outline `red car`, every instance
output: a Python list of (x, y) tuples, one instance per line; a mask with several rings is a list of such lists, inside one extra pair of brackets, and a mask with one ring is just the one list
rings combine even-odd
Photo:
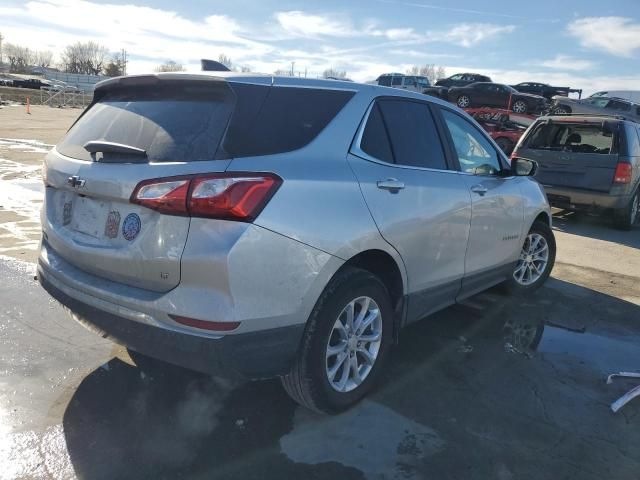
[(494, 139), (498, 145), (507, 155), (511, 154), (519, 139), (526, 129), (529, 124), (534, 121), (536, 117), (531, 115), (514, 115), (511, 111), (503, 109), (483, 108), (472, 108), (470, 109), (465, 109), (489, 134)]

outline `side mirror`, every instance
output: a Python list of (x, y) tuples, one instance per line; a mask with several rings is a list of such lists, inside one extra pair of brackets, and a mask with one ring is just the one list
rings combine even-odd
[(530, 160), (522, 158), (518, 157), (511, 159), (511, 174), (515, 176), (534, 176), (537, 170), (538, 166), (537, 162)]

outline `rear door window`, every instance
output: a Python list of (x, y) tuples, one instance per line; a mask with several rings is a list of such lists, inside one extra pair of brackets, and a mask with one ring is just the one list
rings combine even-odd
[(379, 77), (378, 81), (378, 85), (385, 86), (391, 86), (391, 77), (387, 75), (385, 76), (383, 76)]
[(435, 124), (431, 111), (426, 103), (401, 100), (380, 100), (379, 105), (389, 136), (395, 163), (403, 165), (439, 169), (446, 169), (447, 167), (442, 145)]
[(601, 123), (597, 124), (576, 124), (561, 122), (556, 123), (541, 123), (533, 129), (525, 144), (525, 148), (544, 150), (553, 150), (583, 153), (610, 154), (614, 144), (614, 134), (610, 131), (605, 131)]
[(395, 100), (378, 100), (371, 109), (360, 143), (360, 149), (367, 154), (379, 160), (402, 165), (438, 169), (447, 169), (446, 162), (441, 141), (429, 106), (423, 102)]
[(403, 78), (404, 77), (398, 76), (394, 76), (392, 79), (392, 85), (394, 86), (398, 86), (402, 84)]
[(378, 103), (375, 103), (370, 112), (362, 137), (360, 144), (360, 149), (367, 154), (379, 160), (390, 163), (394, 163), (393, 155), (386, 128)]

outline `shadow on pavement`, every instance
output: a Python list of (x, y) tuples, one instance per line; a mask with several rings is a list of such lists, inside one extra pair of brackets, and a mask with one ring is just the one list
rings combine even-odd
[(640, 369), (640, 307), (572, 284), (552, 279), (541, 291), (523, 300), (505, 297), (492, 290), (405, 329), (378, 388), (366, 401), (340, 416), (321, 417), (297, 407), (284, 393), (278, 381), (251, 382), (236, 386), (186, 371), (169, 369), (166, 374), (151, 378), (135, 367), (116, 359), (89, 374), (77, 389), (66, 410), (63, 423), (68, 452), (78, 478), (172, 478), (312, 479), (317, 478), (531, 478), (632, 479), (640, 469), (639, 404), (631, 404), (615, 416), (609, 410), (609, 404), (625, 391), (625, 385), (604, 385), (605, 375), (613, 371)]
[(618, 230), (614, 225), (610, 215), (604, 216), (589, 215), (584, 213), (565, 211), (560, 211), (553, 214), (553, 223), (554, 229), (567, 233), (616, 243), (627, 246), (640, 249), (640, 225), (637, 225), (629, 231)]

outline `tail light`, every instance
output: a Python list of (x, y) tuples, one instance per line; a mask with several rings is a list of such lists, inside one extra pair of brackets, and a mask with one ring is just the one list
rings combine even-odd
[(632, 177), (632, 165), (628, 163), (618, 163), (616, 167), (614, 178), (614, 183), (621, 184), (626, 184), (631, 183)]
[(247, 174), (243, 173), (219, 173), (145, 180), (137, 185), (129, 201), (165, 214), (196, 217), (225, 219), (251, 222), (255, 219), (282, 183), (282, 179), (274, 174), (266, 173)]

